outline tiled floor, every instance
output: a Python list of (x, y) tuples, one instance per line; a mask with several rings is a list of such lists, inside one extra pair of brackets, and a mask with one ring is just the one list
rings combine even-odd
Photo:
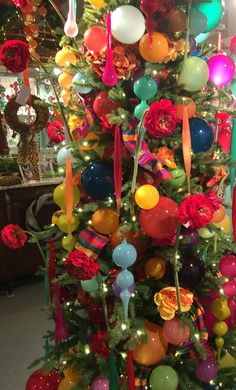
[(14, 297), (9, 298), (5, 296), (0, 296), (0, 390), (24, 390), (26, 381), (31, 372), (27, 368), (32, 361), (43, 355), (43, 341), (42, 337), (51, 324), (46, 318), (46, 313), (42, 312), (41, 308), (44, 303), (43, 283), (39, 282), (21, 287), (15, 288)]

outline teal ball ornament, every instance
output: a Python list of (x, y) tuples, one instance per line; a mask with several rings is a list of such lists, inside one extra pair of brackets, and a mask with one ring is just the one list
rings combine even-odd
[(152, 78), (148, 76), (144, 76), (134, 82), (134, 92), (137, 97), (144, 101), (145, 101), (154, 97), (157, 92), (157, 85), (156, 81)]

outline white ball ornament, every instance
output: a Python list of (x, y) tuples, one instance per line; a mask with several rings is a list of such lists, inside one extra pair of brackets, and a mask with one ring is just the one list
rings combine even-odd
[(111, 17), (111, 29), (113, 37), (120, 42), (126, 44), (133, 44), (137, 42), (141, 39), (144, 34), (145, 30), (145, 19), (141, 11), (137, 8), (133, 6), (129, 5), (124, 5), (117, 8), (112, 12)]

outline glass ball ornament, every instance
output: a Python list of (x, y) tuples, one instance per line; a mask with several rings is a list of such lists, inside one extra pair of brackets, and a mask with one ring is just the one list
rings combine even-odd
[(190, 247), (197, 245), (199, 241), (199, 234), (197, 230), (193, 230), (189, 228), (185, 228), (183, 226), (181, 230), (180, 241), (181, 246)]
[(196, 42), (198, 45), (202, 43), (208, 39), (210, 34), (208, 33), (210, 32), (206, 32), (198, 34), (195, 38)]
[(210, 357), (205, 360), (202, 360), (198, 361), (195, 371), (196, 377), (202, 382), (206, 383), (210, 381), (215, 379), (217, 375), (218, 371), (217, 365), (216, 361), (214, 357)]
[(207, 239), (211, 238), (215, 236), (215, 232), (210, 230), (209, 228), (203, 227), (205, 228), (198, 229), (198, 233), (201, 238)]
[(175, 8), (177, 9), (173, 9), (166, 15), (167, 27), (170, 32), (175, 33), (182, 32), (186, 30), (187, 24), (187, 16), (185, 12), (183, 10), (179, 9)]
[(229, 297), (230, 298), (232, 298), (236, 296), (236, 281), (232, 280), (228, 280), (230, 281), (225, 282), (223, 286), (223, 288), (225, 295)]
[(156, 256), (156, 257), (149, 258), (145, 264), (144, 268), (146, 276), (151, 277), (157, 280), (161, 279), (164, 277), (166, 269), (166, 265), (164, 260), (163, 259)]
[(164, 322), (163, 329), (163, 333), (165, 336), (169, 344), (178, 345), (188, 340), (190, 335), (190, 330), (189, 326), (176, 316), (171, 320), (167, 321)]
[(212, 0), (208, 2), (203, 2), (192, 8), (198, 10), (203, 13), (206, 17), (207, 21), (206, 32), (209, 32), (215, 29), (218, 25), (223, 15), (224, 11), (224, 9), (223, 4), (221, 0)]
[(77, 61), (75, 54), (67, 48), (65, 47), (64, 47), (56, 53), (55, 58), (55, 63), (59, 66), (63, 67), (65, 66), (69, 66), (70, 64), (75, 65)]
[(108, 92), (106, 91), (100, 91), (96, 96), (93, 103), (93, 109), (96, 115), (101, 118), (102, 117), (107, 117), (105, 116), (109, 114), (114, 110), (115, 110), (120, 107), (120, 104), (116, 102), (111, 100), (108, 95)]
[(228, 253), (222, 257), (219, 263), (219, 269), (222, 275), (227, 278), (235, 278), (236, 276), (236, 257), (235, 255), (231, 253)]
[(28, 379), (26, 385), (25, 390), (41, 390), (45, 389), (52, 390), (57, 390), (60, 382), (61, 382), (62, 378), (61, 377), (57, 372), (53, 370), (46, 374), (41, 370), (40, 369), (33, 372)]
[(203, 119), (198, 117), (194, 117), (189, 120), (191, 139), (192, 149), (193, 153), (203, 152), (209, 150), (213, 142), (214, 136), (213, 130), (206, 120)]
[(137, 8), (133, 6), (129, 5), (124, 5), (117, 8), (112, 12), (111, 17), (111, 31), (114, 38), (120, 42), (126, 44), (133, 44), (139, 41), (142, 37), (145, 31), (145, 19), (141, 11)]
[(165, 180), (165, 184), (166, 182), (170, 187), (175, 188), (179, 188), (185, 183), (186, 179), (186, 175), (185, 171), (181, 168), (176, 168), (170, 171), (172, 178), (168, 179)]
[[(118, 297), (120, 297), (121, 292), (123, 291), (121, 287), (118, 285), (116, 281), (114, 281), (112, 285), (112, 287), (114, 294)], [(133, 294), (136, 288), (136, 286), (134, 282), (129, 288), (128, 286), (128, 292), (131, 294)]]
[(92, 91), (92, 87), (88, 85), (89, 83), (89, 78), (85, 73), (79, 72), (75, 74), (72, 80), (72, 86), (75, 91), (84, 94), (86, 94)]
[(95, 162), (89, 164), (81, 174), (81, 184), (85, 193), (91, 198), (95, 200), (104, 200), (110, 197), (114, 197), (115, 188), (114, 187), (114, 179), (113, 164), (107, 161), (101, 161)]
[(142, 118), (145, 111), (149, 109), (149, 105), (145, 102), (147, 101), (143, 101), (135, 107), (134, 112), (135, 117), (136, 117), (140, 122)]
[(189, 28), (191, 36), (192, 35), (198, 35), (206, 31), (207, 21), (207, 19), (204, 13), (202, 13), (199, 9), (193, 8), (191, 11), (190, 23)]
[(171, 366), (165, 365), (159, 365), (152, 370), (149, 381), (151, 389), (154, 390), (176, 390), (178, 387), (178, 376), (176, 372)]
[(229, 83), (233, 80), (235, 72), (235, 64), (233, 58), (228, 55), (222, 53), (218, 53), (218, 54), (212, 56), (207, 62), (209, 70), (209, 80), (213, 85), (217, 87), (221, 87)]
[(129, 287), (133, 285), (134, 281), (134, 277), (132, 273), (126, 269), (125, 269), (118, 274), (116, 278), (116, 282), (121, 289), (124, 290), (128, 289)]
[(91, 390), (109, 390), (109, 380), (107, 378), (103, 377), (98, 377), (94, 379), (91, 385)]
[(100, 27), (98, 26), (93, 26), (85, 31), (84, 36), (84, 43), (88, 50), (95, 52), (99, 52), (105, 49), (107, 44), (106, 32)]
[(203, 280), (205, 273), (205, 266), (201, 258), (191, 252), (181, 253), (180, 256), (179, 261), (181, 262), (182, 266), (179, 272), (179, 279), (181, 286), (187, 287), (189, 288), (193, 288), (199, 284)]
[(183, 120), (183, 118), (184, 108), (187, 107), (188, 113), (188, 118), (189, 118), (193, 117), (196, 113), (196, 105), (192, 99), (188, 97), (182, 97), (181, 102), (176, 102), (174, 105), (176, 110), (176, 114), (178, 119)]
[(72, 83), (73, 76), (71, 75), (67, 72), (63, 72), (59, 75), (58, 80), (58, 82), (61, 88), (68, 90), (71, 87)]
[(104, 235), (111, 234), (116, 230), (119, 224), (119, 217), (117, 213), (113, 210), (109, 208), (102, 208), (95, 211), (91, 218), (92, 224), (91, 224), (96, 231)]
[[(65, 190), (65, 183), (61, 183), (63, 184), (60, 184), (54, 189), (53, 194), (53, 199), (56, 204), (61, 208), (65, 210), (66, 209)], [(78, 187), (77, 186), (73, 186), (73, 206), (74, 206), (79, 202), (80, 198), (80, 191)]]
[(179, 77), (178, 82), (179, 85), (183, 85), (183, 89), (187, 91), (192, 92), (199, 91), (202, 87), (206, 85), (209, 78), (209, 70), (207, 65), (205, 61), (198, 57), (196, 57), (192, 56), (187, 58), (183, 65), (183, 67)]
[(153, 186), (149, 184), (146, 184), (141, 186), (136, 190), (135, 195), (135, 201), (137, 205), (141, 208), (146, 210), (151, 209), (157, 205), (159, 201), (159, 193), (157, 189)]
[(148, 76), (144, 76), (134, 82), (134, 92), (137, 97), (145, 101), (154, 97), (157, 92), (157, 85), (156, 81), (152, 78)]
[(124, 240), (113, 250), (112, 257), (114, 262), (117, 266), (122, 268), (126, 268), (130, 266), (136, 261), (137, 257), (137, 252), (134, 246), (130, 244), (125, 240)]
[(144, 60), (145, 60), (152, 63), (163, 62), (167, 56), (168, 54), (169, 47), (167, 38), (161, 33), (157, 32), (153, 32), (152, 37), (152, 44), (150, 44), (149, 35), (150, 34), (145, 34), (141, 39), (139, 43), (139, 48), (140, 54)]

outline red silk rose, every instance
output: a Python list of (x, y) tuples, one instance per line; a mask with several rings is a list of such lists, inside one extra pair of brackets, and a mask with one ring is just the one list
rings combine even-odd
[(1, 234), (1, 240), (3, 241), (5, 245), (12, 249), (18, 249), (24, 246), (27, 240), (27, 236), (23, 229), (17, 225), (9, 224), (2, 229)]
[(177, 122), (176, 110), (174, 106), (171, 101), (172, 100), (162, 99), (161, 101), (152, 103), (144, 119), (144, 126), (150, 135), (156, 138), (160, 138), (172, 135), (175, 129)]
[(61, 142), (66, 139), (64, 130), (63, 125), (60, 121), (56, 120), (54, 120), (48, 125), (47, 130), (47, 134), (50, 141), (57, 144), (61, 143)]
[(14, 73), (18, 73), (24, 71), (26, 68), (28, 64), (30, 56), (29, 49), (27, 43), (24, 42), (20, 40), (7, 40), (2, 46), (0, 50), (0, 60), (2, 63), (6, 68)]
[(92, 258), (88, 257), (83, 251), (79, 250), (72, 250), (74, 251), (70, 252), (66, 259), (65, 266), (66, 264), (66, 270), (69, 275), (74, 277), (78, 279), (79, 280), (89, 280), (93, 278), (94, 276), (98, 274), (99, 270), (99, 264), (95, 262)]
[(94, 334), (91, 337), (90, 345), (91, 345), (92, 352), (101, 356), (105, 358), (106, 359), (108, 359), (109, 355), (109, 351), (107, 343), (107, 339), (108, 337), (107, 332), (101, 331)]
[(184, 225), (188, 224), (193, 229), (199, 229), (209, 224), (213, 217), (213, 214), (215, 210), (210, 199), (206, 195), (202, 194), (194, 194), (196, 195), (191, 195), (186, 198), (182, 203), (179, 208), (179, 221)]
[(214, 209), (214, 211), (218, 210), (220, 207), (222, 203), (222, 199), (216, 195), (216, 191), (214, 190), (211, 191), (206, 194), (206, 195), (211, 202), (212, 206)]

